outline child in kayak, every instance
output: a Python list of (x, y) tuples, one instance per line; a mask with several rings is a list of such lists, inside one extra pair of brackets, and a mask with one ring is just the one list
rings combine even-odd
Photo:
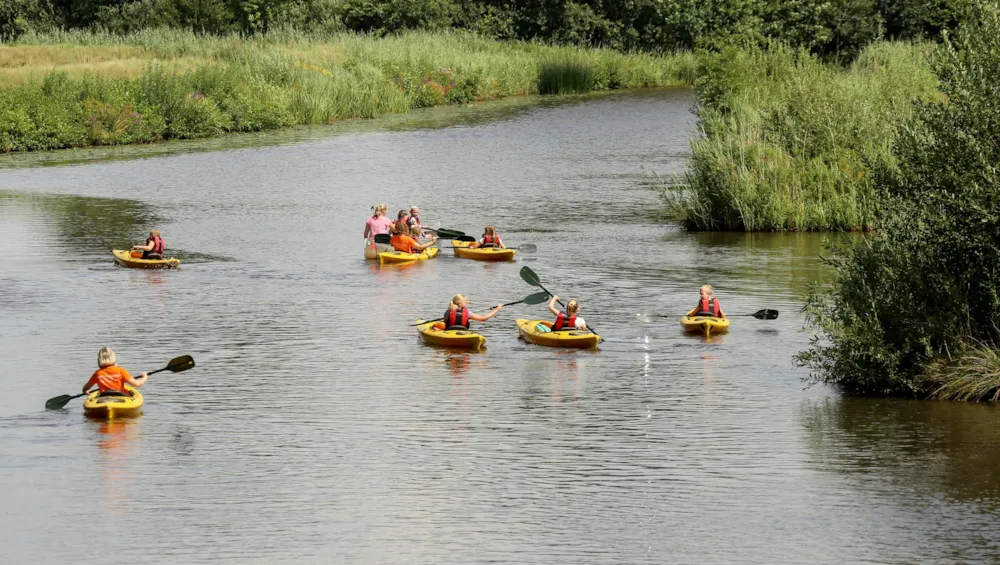
[(145, 240), (145, 245), (132, 247), (132, 251), (143, 251), (141, 259), (163, 259), (165, 246), (159, 230), (151, 230), (149, 237)]
[(98, 359), (99, 369), (94, 373), (83, 387), (82, 392), (87, 393), (92, 386), (97, 385), (101, 392), (101, 396), (114, 395), (131, 395), (126, 390), (124, 385), (127, 384), (133, 387), (141, 387), (146, 381), (148, 376), (146, 372), (141, 373), (138, 379), (132, 377), (128, 371), (116, 365), (116, 357), (114, 351), (106, 347), (99, 351)]
[(559, 296), (553, 296), (548, 305), (549, 310), (557, 317), (552, 327), (552, 331), (581, 330), (586, 330), (586, 324), (584, 319), (577, 315), (579, 308), (579, 302), (575, 299), (569, 300), (566, 305), (566, 311), (562, 312), (556, 309), (555, 305)]
[(700, 288), (700, 299), (698, 305), (694, 310), (692, 316), (708, 316), (721, 318), (726, 316), (722, 311), (718, 301), (713, 296), (713, 287), (710, 285), (705, 285)]
[(480, 241), (473, 244), (469, 247), (478, 248), (494, 248), (505, 249), (505, 246), (496, 232), (495, 227), (491, 225), (487, 225), (484, 230), (484, 233)]
[(452, 299), (446, 312), (443, 318), (445, 326), (445, 330), (454, 329), (469, 329), (471, 321), (485, 322), (493, 317), (503, 308), (502, 304), (498, 305), (487, 314), (483, 315), (475, 314), (468, 310), (468, 298), (462, 294), (456, 294)]
[(396, 222), (394, 229), (394, 234), (390, 240), (390, 245), (398, 251), (413, 253), (419, 253), (432, 245), (436, 242), (437, 237), (432, 237), (430, 241), (424, 244), (420, 244), (408, 235), (411, 230), (405, 222)]
[(387, 206), (383, 204), (378, 204), (372, 208), (374, 215), (367, 220), (364, 232), (364, 236), (366, 240), (374, 240), (374, 235), (386, 234), (390, 234), (390, 229), (393, 223), (386, 215)]

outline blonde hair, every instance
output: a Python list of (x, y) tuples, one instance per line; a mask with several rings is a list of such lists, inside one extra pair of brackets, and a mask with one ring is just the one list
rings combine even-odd
[(379, 212), (385, 213), (387, 209), (386, 204), (377, 204), (372, 207), (373, 213), (373, 218), (377, 218), (379, 216)]
[(579, 304), (576, 299), (572, 299), (567, 302), (566, 307), (566, 313), (571, 316), (577, 313), (579, 308)]
[(454, 295), (448, 308), (456, 310), (466, 306), (468, 302), (468, 298), (463, 294), (459, 293), (459, 294)]
[(410, 235), (413, 237), (418, 237), (422, 235), (422, 231), (420, 227), (416, 225), (415, 225), (411, 227), (410, 231)]
[(713, 294), (713, 287), (707, 284), (700, 287), (699, 291), (705, 291), (707, 290), (709, 294)]
[(104, 368), (116, 365), (116, 358), (115, 354), (112, 349), (105, 347), (99, 351), (98, 356), (98, 362), (99, 368)]
[(151, 230), (150, 235), (152, 237), (160, 237), (160, 232), (161, 231), (153, 229), (155, 230)]
[(494, 226), (492, 225), (487, 225), (484, 230), (484, 235), (496, 236), (496, 231)]

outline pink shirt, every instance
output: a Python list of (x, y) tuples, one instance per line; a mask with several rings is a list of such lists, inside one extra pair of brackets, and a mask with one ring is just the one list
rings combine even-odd
[(365, 233), (366, 237), (372, 237), (379, 234), (388, 234), (393, 221), (384, 215), (377, 218), (369, 217), (366, 223)]

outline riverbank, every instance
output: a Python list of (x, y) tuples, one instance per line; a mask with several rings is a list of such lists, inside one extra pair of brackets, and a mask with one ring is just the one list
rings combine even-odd
[(869, 230), (875, 222), (876, 207), (870, 174), (873, 166), (893, 165), (892, 148), (899, 125), (912, 116), (914, 100), (930, 100), (938, 96), (937, 81), (930, 69), (929, 57), (935, 46), (902, 42), (878, 42), (866, 47), (849, 67), (825, 63), (807, 53), (780, 45), (763, 48), (730, 48), (700, 57), (696, 79), (703, 136), (692, 141), (692, 165), (679, 181), (664, 190), (671, 216), (692, 230), (769, 231), (794, 230)]
[(209, 137), (228, 132), (262, 131), (294, 125), (324, 124), (346, 119), (369, 118), (442, 104), (463, 104), (531, 94), (560, 94), (687, 84), (694, 82), (694, 54), (658, 56), (488, 40), (460, 33), (417, 33), (384, 38), (346, 34), (322, 37), (293, 33), (271, 34), (262, 38), (208, 37), (177, 30), (152, 30), (124, 36), (89, 33), (64, 33), (32, 36), (0, 47), (0, 152), (25, 151)]

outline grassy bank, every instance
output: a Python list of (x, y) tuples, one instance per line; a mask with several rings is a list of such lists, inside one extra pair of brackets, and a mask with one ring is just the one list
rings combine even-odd
[(938, 90), (927, 58), (933, 47), (923, 44), (879, 42), (866, 47), (850, 67), (822, 63), (811, 55), (779, 45), (768, 48), (731, 48), (701, 58), (696, 79), (703, 136), (692, 143), (693, 163), (678, 187), (670, 187), (664, 192), (672, 215), (690, 229), (756, 231), (781, 230), (863, 230), (872, 227), (876, 213), (869, 172), (873, 165), (894, 162), (891, 150), (898, 126), (911, 116), (914, 99), (932, 99)]
[(469, 35), (417, 33), (381, 39), (347, 34), (321, 38), (296, 33), (275, 33), (261, 38), (205, 37), (178, 30), (153, 30), (125, 36), (87, 33), (63, 33), (23, 36), (17, 43), (0, 46), (0, 152), (22, 151), (206, 137), (228, 132), (254, 131), (403, 112), (412, 108), (479, 101), (539, 93), (556, 94), (691, 83), (694, 75), (694, 55), (655, 56), (488, 40)]

